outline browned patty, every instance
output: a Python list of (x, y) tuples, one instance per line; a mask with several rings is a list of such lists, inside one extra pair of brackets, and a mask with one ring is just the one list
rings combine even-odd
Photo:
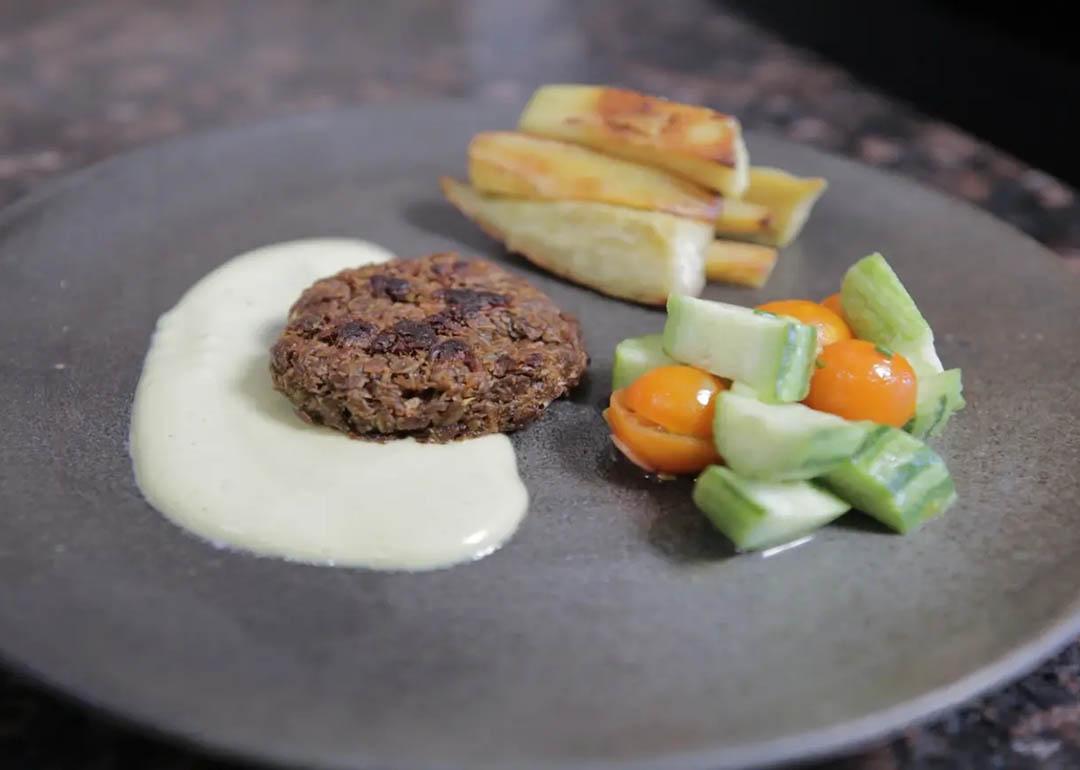
[(526, 281), (484, 260), (465, 260), (453, 252), (345, 270), (310, 286), (290, 309), (287, 326), (271, 350), (271, 374), (275, 388), (289, 397), (302, 417), (358, 437), (377, 439), (408, 435), (424, 440), (444, 441), (518, 429), (537, 418), (548, 404), (576, 385), (588, 363), (578, 322)]

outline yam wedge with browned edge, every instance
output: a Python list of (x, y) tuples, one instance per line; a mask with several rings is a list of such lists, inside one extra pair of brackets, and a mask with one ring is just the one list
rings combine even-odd
[(745, 192), (748, 181), (748, 157), (739, 122), (736, 118), (705, 107), (682, 104), (624, 89), (584, 85), (545, 85), (536, 90), (520, 116), (518, 128), (523, 132), (579, 144), (611, 155), (667, 170), (731, 198), (738, 198)]
[(693, 219), (588, 201), (540, 201), (488, 195), (449, 177), (439, 179), (444, 195), (460, 211), (509, 249), (549, 272), (608, 295), (650, 305), (664, 305), (670, 293), (698, 295), (705, 284), (704, 252), (713, 235), (712, 226)]

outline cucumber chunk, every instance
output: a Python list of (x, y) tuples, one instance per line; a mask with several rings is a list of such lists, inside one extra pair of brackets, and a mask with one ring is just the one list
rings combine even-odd
[(807, 396), (817, 343), (816, 328), (793, 320), (739, 306), (704, 300), (673, 293), (667, 303), (668, 315), (663, 334), (663, 346), (668, 355), (676, 360), (751, 386), (762, 400), (775, 402), (799, 401)]
[(962, 393), (961, 369), (951, 369), (940, 373), (928, 375), (919, 379), (917, 386), (917, 400), (915, 416), (904, 429), (917, 438), (924, 439), (939, 435), (953, 414), (966, 406)]
[(874, 253), (856, 262), (846, 273), (841, 286), (841, 302), (845, 317), (856, 337), (867, 340), (904, 355), (920, 378), (944, 371), (935, 349), (933, 332), (896, 274), (881, 254)]
[(733, 542), (739, 551), (762, 549), (788, 542), (819, 528), (838, 517), (850, 508), (848, 503), (812, 482), (799, 481), (785, 482), (765, 482), (741, 478), (726, 467), (713, 465), (702, 472), (694, 485), (693, 500), (715, 527)]
[(927, 520), (946, 510), (956, 499), (954, 483), (942, 459), (921, 441), (898, 429), (888, 426), (877, 426), (871, 430), (855, 455), (823, 476), (825, 485), (853, 506), (900, 533), (910, 532)]
[(616, 347), (614, 354), (612, 390), (617, 390), (627, 386), (650, 370), (663, 366), (671, 365), (676, 362), (664, 352), (660, 333), (621, 340)]
[(753, 388), (741, 382), (732, 382), (729, 388), (729, 392), (733, 393), (733, 394), (756, 399), (758, 398), (757, 393)]
[(848, 459), (857, 451), (870, 428), (870, 424), (851, 422), (835, 415), (814, 410), (801, 404), (768, 404), (728, 391), (716, 395), (714, 425), (714, 440), (719, 453), (734, 472), (744, 477), (771, 481), (804, 480), (819, 476)]

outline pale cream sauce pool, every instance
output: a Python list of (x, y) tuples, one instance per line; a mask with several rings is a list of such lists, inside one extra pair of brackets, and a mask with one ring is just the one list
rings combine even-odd
[(129, 442), (137, 483), (148, 501), (173, 522), (215, 543), (271, 556), (319, 564), (407, 570), (433, 569), (475, 559), (495, 549), (511, 536), (526, 512), (527, 498), (508, 437), (499, 435), (440, 445), (401, 440), (381, 445), (350, 439), (336, 431), (302, 423), (285, 397), (272, 389), (268, 367), (269, 348), (284, 324), (288, 308), (311, 282), (345, 268), (389, 259), (391, 254), (374, 245), (345, 239), (312, 239), (268, 246), (234, 258), (200, 280), (159, 320), (136, 392)]

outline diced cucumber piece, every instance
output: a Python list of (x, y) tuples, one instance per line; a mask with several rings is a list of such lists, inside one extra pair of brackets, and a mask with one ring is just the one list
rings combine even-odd
[(846, 273), (841, 286), (841, 302), (845, 317), (856, 336), (887, 348), (904, 356), (920, 378), (944, 370), (935, 350), (933, 332), (896, 274), (881, 254), (874, 253), (856, 262)]
[(672, 293), (667, 302), (668, 315), (663, 334), (663, 348), (674, 359), (732, 380), (737, 380), (753, 388), (762, 400), (777, 402), (799, 401), (807, 396), (817, 343), (816, 328), (790, 319), (737, 306)]
[(951, 369), (940, 373), (927, 375), (917, 380), (917, 402), (915, 416), (905, 429), (917, 438), (923, 439), (939, 435), (952, 415), (966, 406), (962, 393), (961, 369)]
[(718, 393), (715, 400), (714, 439), (718, 451), (733, 471), (743, 477), (773, 481), (804, 480), (817, 477), (851, 457), (858, 449), (870, 429), (870, 424), (851, 422), (835, 415), (814, 410), (801, 404), (767, 404), (730, 391)]
[(838, 517), (850, 508), (846, 502), (812, 482), (799, 481), (783, 482), (766, 482), (741, 478), (728, 468), (714, 465), (704, 469), (694, 485), (693, 500), (715, 527), (733, 542), (739, 551), (756, 550), (788, 542), (819, 528)]
[(876, 426), (869, 434), (855, 455), (824, 475), (823, 480), (830, 489), (853, 506), (898, 532), (907, 533), (948, 508), (956, 499), (954, 483), (942, 459), (922, 442), (901, 430), (888, 426)]
[(728, 391), (734, 394), (744, 396), (750, 398), (758, 398), (757, 393), (753, 388), (741, 382), (732, 382)]
[(664, 352), (660, 333), (621, 340), (616, 347), (614, 354), (612, 390), (616, 390), (625, 387), (650, 370), (676, 363), (673, 359)]

